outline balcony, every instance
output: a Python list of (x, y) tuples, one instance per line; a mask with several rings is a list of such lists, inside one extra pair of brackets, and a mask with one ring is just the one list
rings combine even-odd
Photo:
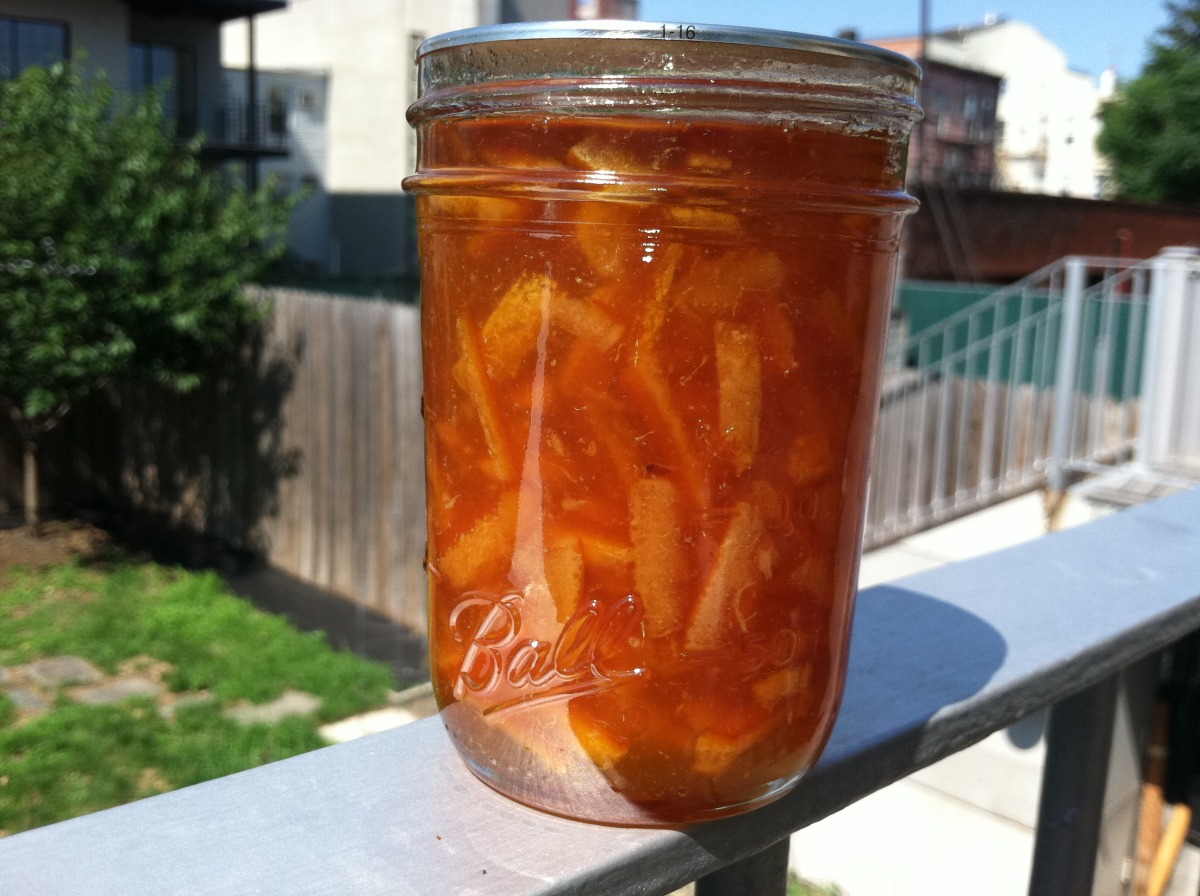
[(660, 896), (698, 878), (698, 896), (784, 893), (788, 835), (907, 775), (1046, 707), (1051, 709), (1031, 895), (1120, 892), (1098, 854), (1114, 801), (1138, 790), (1137, 762), (1117, 761), (1114, 740), (1144, 748), (1147, 723), (1139, 712), (1114, 724), (1132, 681), (1200, 627), (1200, 490), (1195, 489), (1011, 548), (860, 592), (844, 704), (830, 744), (817, 767), (792, 794), (751, 814), (678, 831), (603, 828), (551, 817), (506, 801), (475, 780), (459, 760), (436, 718), (176, 792), (0, 840), (0, 893), (95, 895), (174, 893), (522, 894), (526, 896), (581, 894)]
[(286, 111), (274, 104), (262, 102), (250, 105), (244, 102), (235, 101), (214, 109), (209, 121), (201, 124), (200, 129), (205, 135), (203, 153), (206, 158), (217, 160), (246, 159), (267, 156), (282, 157), (288, 154), (288, 135)]
[(288, 0), (126, 0), (133, 11), (152, 15), (178, 17), (182, 16), (193, 17), (218, 22), (260, 14), (285, 8)]
[(941, 142), (975, 145), (984, 145), (992, 143), (995, 137), (993, 128), (985, 125), (981, 122), (956, 116), (941, 116), (936, 119), (936, 136)]

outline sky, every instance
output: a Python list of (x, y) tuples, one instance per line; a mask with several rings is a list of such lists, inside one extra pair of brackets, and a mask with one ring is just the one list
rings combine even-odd
[[(966, 25), (980, 25), (989, 14), (1034, 25), (1067, 55), (1069, 67), (1096, 76), (1112, 64), (1123, 80), (1138, 76), (1147, 58), (1147, 42), (1169, 18), (1162, 0), (929, 0), (930, 30), (935, 31)], [(847, 28), (856, 28), (862, 39), (918, 34), (920, 25), (920, 0), (674, 0), (640, 0), (640, 19), (651, 21), (735, 25), (780, 29), (829, 36)]]

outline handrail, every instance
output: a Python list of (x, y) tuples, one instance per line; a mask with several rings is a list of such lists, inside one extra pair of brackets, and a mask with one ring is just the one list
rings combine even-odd
[[(1113, 677), (1200, 628), (1200, 488), (1006, 550), (911, 577), (860, 593), (844, 705), (827, 751), (812, 774), (790, 795), (753, 813), (681, 831), (607, 828), (568, 821), (527, 809), (490, 792), (464, 769), (436, 718), (193, 787), (0, 840), (0, 893), (28, 896), (136, 896), (140, 894), (486, 894), (532, 896), (663, 894), (725, 866), (748, 867), (757, 852), (778, 868), (782, 842), (793, 832), (1046, 706), (1067, 707), (1094, 742), (1110, 736), (1102, 727)], [(1095, 814), (1072, 811), (1039, 835), (1032, 893), (1088, 892), (1095, 853)], [(1103, 805), (1104, 776), (1087, 779), (1091, 807)], [(734, 892), (711, 875), (700, 882), (700, 894)], [(1056, 811), (1073, 794), (1047, 781)], [(1038, 867), (1053, 869), (1053, 887), (1038, 876)], [(1050, 741), (1047, 768), (1056, 768), (1054, 739)]]
[(998, 288), (987, 296), (908, 336), (909, 341), (914, 343), (935, 335), (939, 332), (964, 322), (971, 317), (1009, 297), (1018, 296), (1024, 291), (1032, 289), (1065, 270), (1068, 259), (1074, 258), (1090, 269), (1110, 270), (1118, 274), (1134, 269), (1148, 269), (1152, 259), (1134, 259), (1099, 256), (1069, 256), (1059, 259), (1010, 284)]
[(1108, 466), (1131, 455), (1142, 417), (1138, 412), (1143, 361), (1149, 350), (1144, 324), (1150, 304), (1149, 289), (1159, 262), (1071, 255), (970, 304), (899, 341), (894, 351), (908, 366), (894, 373), (882, 391), (864, 544), (874, 548), (940, 522), (1047, 484), (1060, 493), (1071, 475), (1099, 464)]

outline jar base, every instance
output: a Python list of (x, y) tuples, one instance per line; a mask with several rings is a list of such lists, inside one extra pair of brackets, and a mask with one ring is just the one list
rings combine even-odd
[[(696, 824), (746, 813), (774, 802), (795, 787), (803, 774), (766, 785), (759, 794), (742, 802), (713, 808), (675, 811), (682, 804), (686, 805), (684, 800), (669, 800), (641, 803), (630, 800), (610, 788), (604, 793), (588, 793), (582, 802), (579, 794), (572, 794), (572, 800), (559, 803), (548, 799), (538, 803), (524, 793), (512, 792), (468, 762), (467, 766), (477, 778), (492, 789), (515, 802), (535, 810), (570, 820), (612, 827), (680, 829)], [(573, 808), (581, 802), (589, 806), (586, 815)]]
[[(794, 774), (746, 788), (743, 798), (714, 804), (713, 794), (690, 793), (668, 794), (655, 798), (635, 799), (617, 789), (609, 778), (578, 749), (528, 750), (515, 745), (506, 737), (488, 736), (475, 729), (476, 736), (461, 744), (452, 722), (446, 726), (464, 764), (485, 785), (509, 799), (536, 810), (577, 821), (617, 827), (676, 828), (744, 813), (771, 803), (791, 790), (809, 769), (808, 764)], [(478, 757), (488, 757), (488, 763), (480, 762)], [(484, 742), (493, 749), (480, 749)]]

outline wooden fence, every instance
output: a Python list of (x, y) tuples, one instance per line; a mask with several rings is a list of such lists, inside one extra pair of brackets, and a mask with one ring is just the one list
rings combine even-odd
[[(147, 386), (123, 387), (76, 408), (46, 440), (42, 453), (42, 481), (46, 505), (64, 511), (99, 508), (134, 512), (150, 526), (193, 534), (260, 555), (280, 570), (347, 597), (417, 631), (424, 631), (424, 486), (418, 310), (412, 306), (275, 289), (256, 297), (272, 307), (262, 331), (244, 337), (235, 356), (213, 369), (196, 392), (178, 397)], [(20, 506), (20, 451), (14, 431), (0, 430), (0, 509)]]
[(421, 364), (418, 310), (412, 306), (298, 294), (277, 294), (273, 344), (292, 360), (296, 378), (281, 407), (284, 451), (294, 459), (295, 474), (281, 480), (276, 511), (263, 518), (266, 554), (271, 564), (343, 595), (423, 632), (425, 627), (425, 587), (422, 566), (425, 538)]
[[(350, 599), (419, 633), (425, 630), (423, 442), (422, 438), (419, 312), (414, 306), (278, 289), (258, 296), (272, 308), (263, 331), (243, 340), (235, 358), (216, 368), (197, 392), (180, 398), (146, 387), (128, 387), (76, 409), (44, 447), (43, 489), (50, 506), (135, 510), (155, 524), (199, 534), (264, 557), (278, 569)], [(875, 546), (1044, 483), (1054, 391), (967, 378), (923, 379), (914, 374), (887, 390), (880, 416), (868, 509), (867, 547)], [(19, 446), (0, 429), (0, 509), (19, 506)], [(1078, 405), (1080, 434), (1115, 411)], [(1119, 446), (1120, 432), (1102, 439)]]

